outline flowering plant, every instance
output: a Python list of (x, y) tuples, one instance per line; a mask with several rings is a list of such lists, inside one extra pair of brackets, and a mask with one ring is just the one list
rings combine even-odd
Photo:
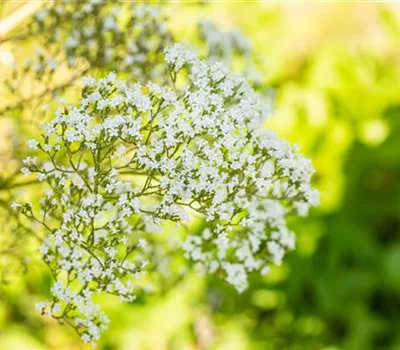
[(45, 182), (48, 188), (38, 208), (29, 204), (14, 204), (15, 208), (43, 227), (45, 232), (41, 252), (55, 280), (52, 290), (54, 300), (37, 304), (41, 312), (72, 325), (86, 342), (96, 342), (109, 320), (93, 300), (94, 294), (105, 293), (117, 295), (124, 301), (133, 301), (137, 295), (148, 291), (152, 281), (152, 271), (157, 270), (157, 263), (152, 260), (157, 243), (152, 232), (161, 232), (165, 222), (184, 223), (198, 218), (204, 222), (201, 233), (190, 232), (181, 242), (185, 257), (193, 261), (197, 270), (203, 273), (217, 273), (240, 292), (248, 287), (247, 275), (255, 270), (267, 274), (271, 264), (280, 264), (286, 252), (295, 246), (294, 234), (286, 226), (286, 216), (293, 214), (306, 215), (309, 208), (318, 203), (318, 194), (310, 185), (313, 169), (310, 161), (297, 153), (296, 147), (278, 137), (272, 132), (263, 130), (263, 122), (266, 116), (259, 97), (241, 76), (235, 75), (221, 63), (199, 59), (195, 52), (178, 43), (165, 51), (165, 64), (170, 76), (170, 83), (163, 86), (154, 83), (134, 84), (118, 81), (114, 73), (98, 80), (88, 77), (84, 79), (83, 97), (78, 105), (64, 105), (50, 123), (46, 124), (41, 141), (28, 140), (29, 147), (40, 150), (48, 160), (27, 157), (22, 170), (25, 174), (36, 173), (39, 180)]
[[(32, 108), (30, 115), (39, 107), (43, 108), (51, 100), (69, 87), (74, 86), (81, 77), (90, 71), (94, 74), (101, 74), (104, 70), (108, 72), (115, 69), (121, 74), (125, 73), (125, 80), (138, 81), (151, 79), (160, 80), (165, 78), (165, 67), (162, 63), (163, 49), (172, 42), (172, 36), (166, 25), (166, 18), (159, 7), (140, 1), (121, 3), (117, 1), (102, 0), (94, 2), (53, 0), (45, 3), (22, 33), (8, 39), (8, 41), (23, 42), (22, 49), (30, 47), (33, 54), (26, 57), (26, 52), (21, 53), (25, 56), (18, 65), (13, 58), (10, 63), (9, 73), (2, 78), (4, 85), (10, 94), (9, 103), (5, 105), (0, 105), (0, 116), (14, 110), (26, 110), (29, 104)], [(26, 92), (26, 84), (35, 86)], [(18, 46), (13, 54), (18, 55)], [(65, 71), (70, 72), (64, 78)]]

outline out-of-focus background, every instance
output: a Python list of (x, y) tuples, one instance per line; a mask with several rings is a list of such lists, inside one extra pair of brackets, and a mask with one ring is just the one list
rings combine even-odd
[[(223, 29), (239, 27), (249, 38), (260, 61), (265, 80), (275, 89), (276, 99), (273, 113), (265, 125), (300, 146), (303, 153), (312, 158), (316, 169), (315, 186), (321, 191), (321, 204), (308, 218), (295, 221), (292, 226), (298, 235), (296, 251), (290, 254), (283, 265), (264, 278), (254, 277), (249, 289), (240, 295), (232, 288), (219, 280), (190, 275), (182, 282), (150, 303), (125, 305), (111, 299), (106, 306), (111, 319), (110, 328), (99, 344), (100, 349), (127, 349), (320, 350), (399, 350), (400, 344), (400, 8), (397, 4), (367, 3), (291, 3), (243, 2), (187, 3), (167, 3), (163, 9), (170, 17), (169, 24), (177, 39), (192, 41), (198, 19), (211, 18)], [(0, 287), (0, 349), (89, 349), (70, 329), (38, 315), (34, 309), (34, 303), (46, 294), (50, 281), (44, 268), (28, 269), (27, 275), (16, 275)], [(15, 114), (0, 119), (0, 157), (2, 172), (7, 172), (17, 161), (9, 156), (14, 141), (22, 137), (20, 123), (29, 124), (29, 118), (21, 122)], [(0, 72), (6, 72), (17, 43), (0, 46)], [(0, 9), (4, 19), (20, 6), (21, 2), (6, 1)], [(30, 21), (28, 16), (21, 25)]]

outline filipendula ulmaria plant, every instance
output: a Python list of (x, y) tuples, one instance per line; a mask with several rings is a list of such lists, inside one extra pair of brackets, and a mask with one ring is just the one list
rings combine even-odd
[(313, 169), (310, 161), (297, 153), (294, 146), (261, 127), (265, 117), (258, 96), (242, 77), (232, 74), (223, 64), (199, 59), (194, 52), (179, 44), (166, 50), (165, 63), (172, 79), (168, 87), (152, 83), (131, 85), (117, 81), (114, 73), (98, 81), (89, 77), (85, 79), (82, 99), (78, 105), (65, 105), (45, 127), (41, 141), (29, 140), (28, 145), (41, 151), (47, 160), (30, 157), (25, 160), (24, 174), (34, 173), (48, 188), (37, 209), (30, 204), (14, 204), (15, 208), (43, 227), (46, 234), (40, 251), (55, 280), (52, 290), (53, 300), (38, 304), (38, 309), (43, 313), (71, 324), (86, 342), (96, 342), (109, 321), (92, 298), (99, 293), (116, 294), (124, 301), (133, 301), (136, 295), (145, 292), (146, 283), (151, 281), (152, 256), (156, 243), (152, 238), (152, 231), (162, 231), (164, 222), (186, 223), (195, 216), (203, 218), (204, 224), (201, 233), (189, 233), (181, 242), (184, 255), (194, 262), (197, 270), (204, 273), (217, 273), (240, 292), (247, 288), (247, 275), (255, 270), (266, 274), (271, 264), (280, 264), (286, 252), (295, 247), (295, 237), (286, 224), (286, 217), (291, 214), (306, 215), (310, 206), (317, 205), (318, 195), (310, 186)]

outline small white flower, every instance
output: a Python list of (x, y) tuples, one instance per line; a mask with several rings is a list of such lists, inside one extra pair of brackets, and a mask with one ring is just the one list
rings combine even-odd
[(147, 245), (147, 241), (145, 239), (141, 238), (142, 239), (139, 239), (138, 243), (138, 247), (141, 248), (145, 248)]
[(39, 145), (38, 141), (34, 140), (35, 139), (31, 139), (26, 142), (26, 143), (29, 148), (34, 150), (37, 149), (38, 145)]
[(21, 167), (21, 172), (26, 176), (31, 174), (31, 172), (28, 168), (24, 167), (22, 169)]
[(18, 210), (17, 209), (22, 207), (22, 204), (16, 202), (12, 202), (11, 204), (11, 208), (14, 210)]

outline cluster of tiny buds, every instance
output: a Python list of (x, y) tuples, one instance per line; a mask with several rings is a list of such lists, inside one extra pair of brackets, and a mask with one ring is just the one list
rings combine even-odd
[(48, 188), (37, 209), (29, 204), (14, 204), (15, 208), (42, 226), (46, 233), (40, 253), (56, 281), (52, 289), (53, 300), (37, 305), (41, 312), (73, 325), (86, 342), (96, 342), (109, 321), (93, 299), (95, 293), (107, 293), (119, 296), (122, 301), (133, 301), (137, 294), (156, 288), (152, 282), (152, 272), (159, 267), (152, 258), (160, 243), (154, 237), (153, 232), (163, 232), (166, 222), (186, 223), (199, 219), (203, 222), (201, 231), (192, 230), (181, 243), (184, 256), (193, 261), (196, 269), (203, 273), (217, 273), (240, 292), (248, 288), (248, 274), (257, 271), (268, 274), (271, 264), (279, 265), (287, 251), (295, 248), (295, 237), (286, 224), (288, 215), (307, 215), (309, 208), (318, 204), (318, 193), (310, 184), (313, 168), (310, 160), (297, 153), (297, 148), (270, 131), (263, 130), (264, 119), (262, 102), (243, 77), (234, 74), (221, 63), (199, 59), (195, 52), (181, 44), (176, 44), (165, 51), (165, 66), (171, 78), (170, 84), (160, 85), (152, 82), (131, 85), (117, 80), (115, 72), (101, 79), (85, 78), (83, 96), (79, 104), (62, 106), (52, 121), (45, 125), (42, 140), (28, 140), (28, 146), (40, 154), (40, 158), (30, 157), (24, 160), (23, 174), (34, 173)]
[(229, 31), (225, 32), (219, 30), (214, 22), (210, 20), (204, 20), (199, 23), (199, 32), (202, 38), (208, 47), (209, 56), (213, 57), (217, 57), (222, 60), (228, 60), (232, 56), (236, 54), (242, 56), (250, 56), (252, 49), (251, 43), (249, 41), (237, 27)]
[(76, 2), (54, 1), (38, 12), (35, 17), (36, 21), (32, 23), (32, 32), (45, 32), (47, 36), (45, 46), (55, 44), (62, 48), (69, 66), (73, 66), (82, 57), (86, 59), (92, 67), (115, 67), (120, 72), (129, 72), (130, 76), (136, 79), (155, 78), (159, 71), (160, 66), (152, 64), (150, 70), (146, 69), (150, 60), (154, 60), (154, 56), (162, 57), (163, 48), (171, 41), (171, 35), (166, 28), (166, 20), (159, 7), (138, 1), (123, 4), (113, 1), (102, 1), (92, 2)]
[(255, 59), (257, 56), (252, 44), (239, 28), (234, 28), (227, 31), (220, 30), (215, 22), (208, 20), (199, 21), (198, 28), (198, 32), (201, 40), (204, 44), (206, 49), (206, 56), (211, 59), (224, 62), (229, 67), (235, 66), (246, 78), (253, 86), (259, 88), (265, 84), (259, 65)]
[[(124, 72), (126, 81), (146, 81), (150, 79), (157, 81), (163, 80), (167, 76), (163, 59), (163, 49), (172, 43), (172, 36), (166, 25), (166, 18), (158, 6), (138, 1), (131, 2), (101, 1), (92, 2), (55, 0), (46, 2), (41, 9), (35, 14), (34, 19), (26, 28), (27, 45), (31, 45), (29, 38), (35, 37), (35, 45), (32, 49), (33, 54), (26, 58), (16, 59), (11, 55), (9, 74), (5, 74), (1, 81), (11, 94), (12, 107), (15, 100), (22, 100), (24, 109), (34, 98), (46, 99), (47, 95), (52, 96), (71, 86), (88, 71), (118, 70), (119, 74)], [(34, 94), (27, 93), (25, 88), (27, 80), (40, 93)], [(64, 74), (65, 69), (69, 70), (68, 79), (60, 79)], [(18, 47), (15, 54), (18, 57)]]

